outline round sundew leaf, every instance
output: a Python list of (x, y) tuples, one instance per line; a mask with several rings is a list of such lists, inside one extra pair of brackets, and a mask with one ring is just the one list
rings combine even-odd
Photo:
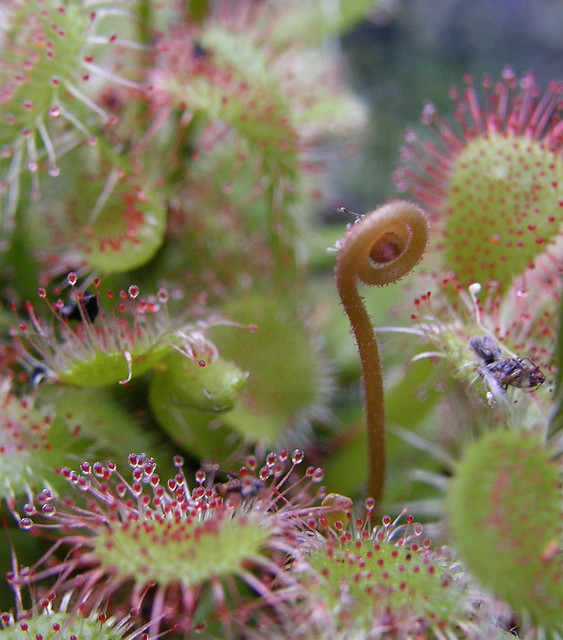
[(379, 630), (383, 624), (391, 625), (399, 637), (415, 637), (414, 633), (422, 620), (429, 633), (428, 638), (445, 637), (432, 634), (431, 629), (456, 629), (459, 622), (469, 621), (469, 603), (463, 584), (453, 579), (446, 569), (438, 563), (429, 563), (423, 556), (407, 547), (399, 547), (392, 543), (368, 541), (353, 541), (336, 545), (330, 544), (319, 548), (308, 555), (302, 579), (315, 607), (326, 608), (330, 613), (335, 630), (341, 632), (352, 627), (356, 631), (361, 630), (369, 636), (369, 632), (375, 629)]
[(48, 486), (56, 490), (61, 487), (61, 479), (55, 472), (56, 467), (73, 458), (99, 454), (100, 450), (94, 439), (80, 430), (63, 417), (55, 415), (55, 409), (48, 403), (40, 402), (38, 397), (19, 396), (0, 388), (0, 500), (27, 495)]
[[(98, 273), (119, 273), (131, 270), (143, 265), (151, 259), (162, 244), (166, 225), (166, 211), (162, 201), (150, 188), (141, 187), (134, 176), (126, 176), (118, 182), (92, 220), (92, 212), (97, 208), (97, 200), (107, 184), (106, 178), (83, 182), (80, 191), (80, 207), (71, 202), (67, 206), (66, 222), (61, 226), (61, 244), (71, 246), (87, 264), (90, 269)], [(79, 212), (86, 213), (86, 219), (80, 216)]]
[[(192, 273), (206, 272), (212, 263), (214, 279), (229, 291), (237, 288), (246, 274), (254, 281), (259, 278), (271, 283), (272, 255), (267, 249), (270, 235), (272, 200), (271, 187), (276, 183), (269, 177), (263, 176), (260, 169), (263, 165), (259, 153), (249, 145), (248, 141), (231, 131), (229, 135), (223, 135), (220, 143), (198, 157), (190, 167), (189, 175), (179, 194), (182, 224), (178, 247), (164, 257), (168, 271), (188, 268)], [(215, 211), (216, 215), (201, 215), (201, 211)], [(284, 209), (284, 215), (290, 217), (292, 212)]]
[(164, 205), (159, 198), (134, 184), (118, 186), (91, 226), (84, 227), (77, 242), (78, 247), (83, 251), (85, 259), (92, 270), (103, 273), (117, 273), (131, 270), (143, 265), (151, 259), (162, 244), (166, 227), (166, 213)]
[(171, 521), (146, 517), (136, 521), (114, 522), (105, 530), (101, 530), (96, 542), (94, 551), (101, 565), (113, 567), (120, 578), (132, 577), (145, 583), (157, 582), (161, 587), (181, 582), (184, 587), (200, 585), (212, 578), (238, 574), (247, 563), (260, 557), (270, 534), (269, 528), (264, 525), (264, 518), (254, 519), (239, 512), (233, 517), (225, 511), (223, 515), (216, 513), (208, 520), (199, 523), (196, 519)]
[(149, 177), (121, 167), (122, 159), (110, 149), (101, 144), (94, 148), (79, 148), (67, 154), (60, 162), (61, 175), (43, 182), (41, 189), (41, 199), (29, 205), (24, 222), (26, 232), (44, 260), (86, 267), (97, 274), (122, 273), (142, 266), (150, 260), (163, 243), (167, 220), (167, 214), (163, 199)]
[(280, 88), (280, 84), (263, 50), (247, 35), (210, 24), (201, 35), (201, 43), (210, 53), (211, 63), (214, 67), (212, 74), (193, 75), (189, 81), (176, 86), (172, 75), (170, 85), (171, 93), (182, 99), (193, 109), (199, 109), (226, 122), (240, 133), (252, 145), (258, 147), (269, 160), (266, 170), (281, 172), (284, 178), (295, 177), (297, 170), (297, 134), (294, 127), (288, 102)]
[[(294, 268), (296, 243), (299, 227), (295, 204), (301, 197), (299, 139), (291, 108), (279, 77), (269, 58), (269, 48), (262, 47), (254, 35), (209, 23), (194, 42), (186, 32), (171, 32), (171, 38), (164, 41), (156, 58), (155, 73), (151, 81), (157, 95), (167, 96), (167, 102), (190, 110), (190, 118), (195, 114), (210, 123), (206, 133), (197, 142), (198, 154), (206, 154), (214, 145), (235, 142), (236, 155), (220, 188), (230, 191), (234, 182), (240, 183), (239, 174), (244, 173), (251, 177), (253, 185), (246, 195), (251, 204), (259, 198), (265, 202), (263, 207), (254, 207), (260, 214), (261, 226), (267, 243), (266, 248), (275, 262), (277, 274)], [(239, 210), (238, 195), (234, 193), (234, 200), (226, 198), (227, 206)], [(193, 57), (194, 46), (204, 50), (204, 55)], [(245, 211), (239, 228), (245, 228), (248, 222)], [(195, 180), (189, 185), (191, 189), (200, 187)], [(207, 189), (210, 181), (207, 175), (204, 185)], [(226, 135), (225, 124), (230, 128), (230, 135)]]
[[(0, 628), (0, 637), (4, 640), (21, 640), (25, 638), (40, 638), (44, 640), (70, 640), (74, 639), (87, 640), (125, 640), (129, 637), (134, 638), (137, 634), (129, 634), (130, 626), (125, 619), (121, 622), (95, 612), (86, 617), (81, 612), (60, 612), (46, 611), (25, 618), (25, 620), (13, 620), (12, 616), (4, 616)], [(26, 627), (25, 631), (22, 627), (22, 622)]]
[(551, 458), (541, 439), (532, 433), (504, 430), (497, 430), (483, 436), (467, 448), (465, 457), (458, 465), (447, 495), (447, 511), (451, 529), (456, 545), (469, 570), (486, 586), (505, 599), (517, 612), (529, 612), (538, 624), (548, 629), (563, 631), (563, 566), (561, 548), (562, 495), (560, 478), (561, 470)]
[(259, 329), (255, 332), (234, 333), (219, 326), (212, 328), (210, 334), (224, 356), (234, 361), (249, 373), (248, 383), (238, 403), (225, 419), (228, 426), (251, 440), (267, 443), (275, 443), (284, 431), (321, 401), (324, 379), (320, 361), (302, 321), (290, 306), (285, 306), (280, 301), (264, 296), (254, 295), (236, 300), (227, 305), (224, 310), (227, 317), (243, 324), (256, 324)]
[(81, 52), (87, 42), (87, 31), (91, 21), (86, 8), (79, 3), (67, 3), (62, 12), (60, 2), (32, 0), (23, 3), (7, 0), (2, 47), (2, 64), (0, 68), (0, 118), (3, 124), (0, 130), (0, 145), (10, 145), (27, 130), (35, 133), (38, 122), (48, 117), (50, 108), (60, 100), (60, 85), (78, 79), (81, 60)]
[(513, 278), (527, 269), (546, 248), (548, 243), (562, 233), (563, 161), (560, 153), (549, 149), (547, 145), (524, 136), (506, 135), (490, 135), (472, 140), (456, 158), (451, 169), (446, 206), (447, 212), (444, 247), (444, 267), (455, 272), (463, 283), (494, 281), (509, 284)]
[[(135, 39), (134, 15), (130, 12), (111, 11), (111, 1), (104, 10), (94, 11), (83, 1), (37, 0), (2, 0), (0, 71), (0, 120), (3, 126), (0, 130), (0, 191), (8, 191), (2, 207), (11, 227), (18, 203), (24, 211), (28, 206), (18, 201), (26, 190), (21, 178), (32, 181), (31, 195), (34, 200), (43, 184), (43, 174), (47, 172), (52, 179), (62, 174), (60, 159), (82, 140), (94, 146), (99, 124), (114, 125), (117, 117), (112, 113), (115, 106), (103, 88), (122, 84), (140, 87), (127, 70), (139, 70), (139, 54)], [(135, 49), (135, 62), (130, 65), (127, 52)]]
[[(97, 387), (120, 383), (124, 384), (143, 374), (178, 348), (189, 348), (193, 341), (205, 354), (208, 348), (202, 334), (202, 325), (196, 326), (188, 324), (173, 326), (165, 309), (168, 294), (164, 289), (139, 299), (139, 287), (131, 284), (127, 291), (121, 290), (114, 300), (113, 292), (107, 291), (108, 304), (102, 304), (98, 282), (94, 282), (96, 293), (72, 291), (66, 304), (61, 298), (51, 304), (44, 289), (38, 293), (51, 307), (51, 319), (46, 321), (40, 318), (30, 302), (25, 302), (29, 321), (20, 323), (12, 332), (21, 350), (22, 360), (44, 372), (49, 378), (78, 387)], [(76, 284), (76, 274), (71, 272), (67, 278), (72, 287)]]

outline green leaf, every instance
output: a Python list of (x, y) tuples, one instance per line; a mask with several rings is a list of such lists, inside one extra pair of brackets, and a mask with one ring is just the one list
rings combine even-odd
[(554, 356), (557, 369), (555, 382), (554, 403), (553, 410), (549, 419), (549, 425), (548, 434), (555, 434), (563, 428), (563, 298), (562, 296), (560, 307), (556, 348)]
[(465, 458), (458, 465), (448, 491), (447, 508), (450, 528), (461, 557), (466, 561), (468, 569), (486, 586), (508, 601), (513, 608), (520, 613), (528, 612), (538, 625), (556, 632), (563, 632), (563, 586), (561, 582), (561, 508), (560, 467), (552, 459), (541, 438), (532, 432), (500, 429), (482, 436), (467, 449)]
[(325, 37), (335, 36), (344, 32), (376, 10), (381, 0), (331, 0), (327, 2), (323, 0), (287, 0), (279, 5), (283, 8), (280, 12), (271, 36), (272, 40), (282, 46), (297, 39), (310, 44), (316, 44)]

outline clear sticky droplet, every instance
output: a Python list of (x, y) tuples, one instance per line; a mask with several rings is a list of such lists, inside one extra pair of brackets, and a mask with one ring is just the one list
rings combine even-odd
[(295, 451), (294, 449), (292, 456), (292, 460), (293, 464), (301, 464), (303, 461), (304, 457), (304, 453), (301, 449), (296, 449)]

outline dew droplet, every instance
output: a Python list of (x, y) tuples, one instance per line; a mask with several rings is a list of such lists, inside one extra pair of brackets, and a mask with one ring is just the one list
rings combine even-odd
[(301, 449), (297, 449), (293, 451), (291, 459), (293, 464), (297, 465), (302, 463), (304, 458), (304, 453)]
[(75, 272), (70, 272), (67, 276), (67, 281), (70, 286), (75, 286), (77, 282), (77, 276)]
[(319, 468), (316, 468), (313, 473), (312, 476), (312, 481), (315, 483), (319, 483), (323, 481), (324, 477), (324, 473), (323, 469)]
[(37, 511), (34, 505), (29, 503), (28, 503), (23, 506), (23, 510), (26, 515), (29, 516), (33, 515), (37, 513)]
[(39, 502), (43, 503), (47, 503), (53, 499), (54, 497), (51, 491), (47, 489), (43, 489), (38, 495), (37, 498)]
[(138, 297), (140, 290), (138, 286), (136, 285), (130, 285), (128, 289), (128, 294), (131, 299), (135, 299)]
[(43, 514), (46, 518), (51, 518), (58, 512), (52, 504), (45, 504), (41, 509), (41, 510)]

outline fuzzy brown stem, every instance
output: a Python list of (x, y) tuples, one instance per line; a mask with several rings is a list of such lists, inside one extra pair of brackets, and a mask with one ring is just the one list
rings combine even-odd
[(425, 215), (416, 205), (403, 201), (391, 201), (363, 217), (350, 227), (340, 247), (336, 268), (337, 286), (342, 303), (350, 321), (360, 356), (365, 395), (367, 427), (368, 471), (367, 492), (376, 501), (376, 508), (374, 513), (378, 513), (383, 497), (386, 464), (385, 445), (385, 420), (382, 370), (375, 331), (361, 295), (358, 291), (358, 281), (371, 285), (382, 286), (396, 281), (408, 273), (421, 259), (428, 241), (429, 229)]

